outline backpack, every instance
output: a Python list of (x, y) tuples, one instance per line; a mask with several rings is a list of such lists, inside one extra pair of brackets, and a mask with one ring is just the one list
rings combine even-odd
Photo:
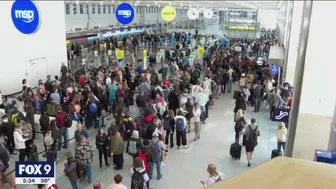
[(221, 181), (221, 179), (219, 175), (217, 179), (213, 177), (210, 177), (215, 180), (215, 184), (216, 183)]
[(237, 76), (236, 72), (234, 71), (233, 71), (231, 76), (233, 81), (234, 80), (235, 80)]
[(155, 85), (157, 84), (157, 81), (158, 77), (156, 73), (152, 73), (150, 79), (150, 84)]
[(176, 119), (176, 130), (180, 132), (182, 132), (185, 128), (184, 122), (183, 118), (180, 118)]
[(150, 148), (153, 155), (153, 160), (156, 161), (160, 161), (161, 159), (161, 149), (158, 143), (160, 142), (159, 139), (158, 141), (154, 143), (152, 142), (151, 148)]
[(51, 148), (50, 147), (54, 142), (54, 138), (52, 136), (52, 131), (48, 131), (45, 136), (44, 138), (45, 146), (46, 144), (47, 148)]
[(71, 114), (67, 114), (65, 118), (65, 125), (68, 129), (69, 128), (72, 126), (72, 115)]
[(229, 75), (228, 73), (224, 73), (223, 76), (223, 82), (226, 83), (230, 80)]
[(163, 125), (165, 130), (171, 129), (170, 117), (166, 117), (164, 120), (164, 121)]
[(144, 167), (147, 173), (149, 165), (150, 164), (148, 164), (146, 156), (147, 156), (148, 152), (146, 153), (142, 153), (142, 152), (139, 148), (138, 152), (138, 156), (141, 160), (142, 159), (144, 166)]
[(137, 169), (133, 168), (133, 174), (131, 178), (131, 189), (142, 189), (144, 188), (145, 180), (143, 176), (146, 172), (144, 171), (141, 172), (136, 170)]
[(11, 119), (15, 127), (17, 127), (20, 121), (19, 118), (19, 111), (18, 113), (12, 114)]
[(257, 141), (258, 134), (257, 136), (258, 126), (253, 130), (252, 129), (250, 125), (248, 125), (248, 126), (250, 130), (247, 141), (248, 144), (255, 146), (257, 146), (258, 142)]
[(92, 113), (96, 113), (98, 108), (97, 109), (97, 104), (95, 102), (91, 102), (89, 105), (89, 111)]
[(130, 140), (129, 142), (128, 149), (128, 153), (131, 154), (136, 154), (137, 152), (137, 141), (135, 140)]

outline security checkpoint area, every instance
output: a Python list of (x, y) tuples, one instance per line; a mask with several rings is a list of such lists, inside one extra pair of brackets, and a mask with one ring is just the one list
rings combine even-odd
[[(332, 2), (294, 1), (139, 1), (55, 1), (16, 0), (0, 3), (0, 14), (3, 18), (4, 44), (9, 44), (0, 47), (6, 67), (2, 70), (0, 85), (0, 189), (145, 189), (256, 188), (267, 189), (276, 182), (275, 188), (305, 189), (310, 187), (332, 189), (336, 170), (336, 116), (333, 84), (330, 79), (326, 81), (321, 78), (332, 78), (334, 65), (332, 61), (323, 59), (332, 47), (324, 48), (323, 52), (318, 48), (327, 46), (318, 36), (327, 36), (318, 20), (330, 18), (325, 13), (334, 10), (336, 4)], [(321, 98), (317, 91), (322, 87), (328, 92)], [(16, 44), (20, 44), (19, 56), (11, 50), (18, 49)]]

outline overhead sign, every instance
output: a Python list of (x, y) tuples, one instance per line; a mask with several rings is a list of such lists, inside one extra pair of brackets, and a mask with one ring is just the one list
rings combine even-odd
[(131, 4), (127, 3), (121, 3), (116, 9), (116, 19), (120, 22), (118, 23), (125, 24), (130, 24), (132, 22), (135, 17), (135, 10), (133, 6)]
[(254, 24), (257, 22), (255, 20), (241, 19), (230, 18), (229, 21), (230, 23), (234, 23), (247, 24)]
[(229, 29), (238, 30), (256, 30), (256, 27), (254, 26), (229, 26)]
[(279, 69), (280, 69), (279, 65), (274, 64), (274, 66), (273, 64), (270, 68), (270, 73), (274, 76), (278, 74), (279, 73)]
[(21, 1), (23, 0), (16, 0), (13, 4), (11, 10), (11, 15), (13, 23), (17, 30), (24, 34), (32, 34), (38, 31), (40, 27), (41, 21), (40, 13), (37, 6), (33, 1), (29, 0)]
[(203, 14), (206, 19), (211, 19), (212, 18), (214, 14), (212, 10), (211, 9), (207, 9), (205, 10), (204, 10)]
[(274, 110), (273, 117), (273, 121), (288, 123), (289, 119), (290, 111), (290, 109), (282, 108), (277, 108)]
[(170, 6), (166, 6), (162, 9), (161, 13), (161, 16), (163, 20), (169, 22), (174, 20), (176, 16), (176, 11), (174, 7)]
[(190, 20), (194, 20), (198, 18), (199, 17), (199, 13), (198, 9), (194, 8), (190, 8), (187, 13), (187, 15)]

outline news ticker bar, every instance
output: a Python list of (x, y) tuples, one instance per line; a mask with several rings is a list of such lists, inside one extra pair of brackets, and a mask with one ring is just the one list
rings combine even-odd
[(28, 178), (15, 178), (15, 184), (56, 184), (56, 179), (54, 178), (44, 178), (40, 177), (42, 178), (26, 177)]

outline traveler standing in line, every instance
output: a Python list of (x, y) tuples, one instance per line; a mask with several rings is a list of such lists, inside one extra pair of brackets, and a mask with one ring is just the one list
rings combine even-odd
[(7, 115), (4, 115), (2, 118), (2, 123), (0, 127), (0, 135), (4, 136), (6, 141), (7, 141), (7, 144), (6, 144), (10, 154), (10, 156), (16, 155), (16, 153), (14, 153), (15, 145), (14, 136), (13, 136), (15, 128), (12, 122), (9, 120)]
[(117, 81), (115, 80), (114, 79), (111, 85), (109, 85), (108, 90), (109, 96), (110, 106), (111, 104), (110, 109), (110, 113), (115, 113), (117, 105), (116, 91), (118, 90)]
[(201, 123), (201, 118), (200, 120), (201, 114), (201, 110), (200, 106), (197, 105), (193, 107), (193, 116), (194, 126), (195, 138), (194, 140), (196, 141), (200, 139)]
[(248, 165), (246, 166), (250, 167), (251, 165), (251, 161), (254, 149), (257, 145), (258, 144), (257, 139), (259, 135), (260, 137), (260, 131), (257, 125), (256, 124), (256, 119), (254, 118), (251, 119), (251, 124), (246, 126), (244, 129), (243, 134), (246, 135), (246, 152), (248, 163)]
[(65, 112), (63, 111), (61, 106), (58, 106), (58, 111), (56, 115), (56, 125), (58, 129), (58, 151), (62, 150), (61, 149), (62, 142), (62, 136), (64, 140), (64, 145), (62, 146), (63, 148), (67, 148), (67, 128), (65, 122), (65, 120), (67, 116)]
[(87, 139), (88, 142), (90, 140), (88, 131), (84, 129), (83, 130), (83, 126), (79, 121), (76, 125), (76, 130), (74, 134), (74, 141), (75, 143), (80, 142), (81, 136), (85, 136)]
[(27, 102), (25, 108), (26, 114), (26, 118), (30, 125), (31, 125), (32, 129), (32, 140), (35, 140), (36, 136), (35, 124), (34, 113), (34, 108), (32, 102)]
[(93, 184), (93, 189), (104, 189), (104, 185), (101, 181), (97, 180), (99, 181), (95, 181)]
[(142, 148), (142, 143), (140, 138), (139, 137), (139, 132), (137, 130), (133, 130), (132, 135), (129, 141), (128, 141), (126, 149), (126, 153), (127, 153), (133, 157), (134, 160), (138, 155), (138, 151)]
[(164, 128), (166, 131), (165, 140), (165, 144), (168, 145), (169, 143), (171, 149), (172, 148), (174, 147), (174, 142), (173, 140), (174, 136), (173, 136), (175, 129), (175, 125), (174, 112), (173, 110), (169, 110), (168, 113), (164, 119), (163, 124)]
[(25, 142), (29, 139), (24, 139), (23, 137), (22, 128), (23, 126), (20, 122), (16, 127), (14, 131), (14, 137), (15, 147), (18, 151), (19, 149), (19, 161), (25, 161), (25, 157), (27, 156), (26, 149), (26, 147)]
[(82, 179), (81, 177), (81, 182), (83, 182), (86, 180), (86, 176), (87, 178), (89, 183), (92, 183), (92, 163), (94, 154), (91, 146), (87, 141), (85, 136), (82, 136), (80, 141), (75, 148), (75, 159), (83, 165), (85, 170), (85, 174)]
[(182, 141), (182, 145), (183, 145), (185, 149), (190, 148), (187, 145), (186, 131), (187, 127), (187, 121), (185, 117), (184, 116), (182, 111), (179, 111), (177, 114), (176, 118), (175, 116), (176, 133), (176, 142), (179, 150), (180, 148), (181, 150), (181, 139)]
[(68, 178), (72, 187), (72, 189), (78, 189), (77, 178), (78, 180), (77, 170), (76, 172), (77, 166), (76, 159), (74, 157), (72, 152), (68, 152), (65, 154), (66, 160), (64, 162), (64, 168), (65, 166), (64, 172), (65, 174)]
[(166, 146), (163, 142), (159, 140), (159, 134), (156, 132), (154, 132), (152, 138), (150, 146), (150, 153), (152, 153), (152, 158), (150, 159), (149, 166), (148, 174), (150, 179), (153, 177), (154, 166), (156, 165), (157, 173), (157, 180), (161, 179), (162, 178), (161, 169), (161, 160), (162, 150), (167, 151)]
[(272, 120), (274, 116), (275, 115), (273, 115), (276, 108), (284, 107), (282, 106), (287, 104), (286, 103), (281, 97), (280, 94), (280, 89), (277, 89), (276, 92), (272, 93), (270, 98), (270, 107), (271, 105), (270, 114), (270, 119)]
[(227, 73), (229, 74), (229, 80), (227, 84), (227, 92), (230, 93), (232, 92), (232, 86), (233, 80), (236, 78), (233, 78), (233, 75), (234, 71), (230, 65), (229, 71), (228, 69)]
[[(134, 159), (132, 168), (130, 170), (130, 175), (132, 179), (131, 184), (131, 189), (136, 188), (137, 185), (138, 187), (139, 188), (144, 189), (148, 189), (150, 188), (149, 185), (150, 180), (145, 168), (143, 166), (143, 160), (140, 158), (138, 157)], [(141, 174), (143, 180), (143, 183), (133, 182), (136, 180), (141, 179), (141, 177), (139, 178), (138, 178)]]
[(287, 137), (287, 128), (286, 128), (284, 123), (282, 122), (281, 122), (278, 124), (276, 136), (278, 142), (277, 143), (277, 148), (280, 152), (281, 151), (281, 147), (283, 148), (283, 152), (285, 152), (286, 141)]
[(224, 178), (224, 177), (223, 173), (219, 172), (216, 170), (216, 166), (212, 164), (209, 164), (207, 168), (207, 172), (209, 173), (209, 177), (207, 181), (201, 181), (202, 185), (205, 187), (206, 187), (212, 184), (222, 181)]
[(123, 148), (123, 140), (120, 135), (117, 129), (117, 127), (112, 127), (111, 130), (112, 134), (111, 139), (111, 152), (113, 155), (113, 162), (115, 166), (114, 169), (119, 170), (121, 170), (123, 167), (124, 160), (123, 153), (124, 149)]
[(255, 101), (254, 110), (254, 112), (259, 112), (260, 108), (260, 104), (263, 97), (263, 92), (262, 92), (263, 90), (261, 84), (260, 86), (260, 81), (257, 81), (257, 82), (254, 87), (254, 93), (253, 93)]
[(0, 135), (1, 139), (0, 146), (0, 161), (2, 162), (0, 165), (0, 187), (1, 189), (4, 188), (5, 183), (8, 183), (11, 189), (15, 189), (14, 182), (13, 178), (10, 172), (9, 165), (10, 158), (9, 158), (7, 150), (5, 144), (4, 137), (3, 139)]
[(118, 174), (114, 176), (114, 183), (110, 185), (109, 189), (127, 189), (127, 187), (123, 184), (122, 183), (123, 177), (119, 174)]
[(108, 137), (105, 132), (104, 128), (100, 128), (99, 131), (98, 135), (96, 137), (96, 145), (99, 152), (99, 159), (100, 167), (102, 167), (102, 155), (104, 155), (105, 164), (106, 166), (110, 166), (107, 159), (107, 149)]

